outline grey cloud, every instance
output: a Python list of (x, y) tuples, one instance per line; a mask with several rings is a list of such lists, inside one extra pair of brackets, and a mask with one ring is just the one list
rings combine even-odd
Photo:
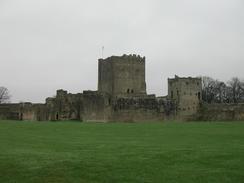
[(244, 65), (244, 26), (243, 22), (244, 16), (244, 4), (242, 0), (153, 0), (129, 0), (108, 0), (104, 1), (92, 0), (0, 0), (0, 59), (1, 65), (0, 84), (8, 87), (13, 97), (13, 102), (24, 101), (43, 102), (45, 97), (54, 95), (56, 89), (63, 88), (75, 93), (87, 89), (95, 90), (97, 86), (97, 60), (101, 55), (101, 47), (105, 46), (104, 57), (133, 53), (140, 54), (147, 57), (147, 83), (148, 93), (154, 93), (164, 96), (167, 92), (167, 77), (171, 77), (175, 74), (183, 76), (191, 76), (208, 75), (221, 80), (227, 80), (233, 76), (237, 76), (244, 79), (244, 75), (242, 69)]

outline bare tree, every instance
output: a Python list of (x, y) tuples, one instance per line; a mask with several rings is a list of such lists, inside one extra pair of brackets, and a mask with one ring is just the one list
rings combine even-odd
[(242, 102), (242, 100), (244, 97), (244, 83), (240, 81), (240, 79), (236, 77), (232, 78), (229, 82), (228, 80), (228, 85), (231, 89), (231, 96), (232, 102), (237, 103)]
[(0, 87), (0, 104), (3, 103), (8, 102), (10, 98), (10, 95), (8, 89), (4, 87)]
[(203, 76), (205, 77), (202, 77), (202, 95), (203, 101), (207, 102), (208, 103), (218, 102), (218, 100), (222, 100), (222, 96), (221, 89), (224, 85), (223, 86), (223, 82), (219, 82), (218, 80), (214, 80), (213, 78), (207, 76)]
[(240, 79), (236, 77), (227, 82), (227, 84), (221, 81), (216, 80), (211, 78), (211, 77), (204, 76), (203, 78), (202, 76), (202, 84), (203, 88), (202, 89), (203, 101), (207, 102), (208, 103), (237, 103), (244, 102), (244, 82), (240, 81)]
[(208, 103), (228, 103), (232, 100), (230, 100), (231, 96), (231, 91), (230, 87), (225, 84), (224, 82), (216, 80), (210, 77), (205, 76), (203, 77), (202, 78), (202, 82), (203, 90), (202, 88), (203, 97), (203, 101), (207, 102)]
[(215, 84), (215, 102), (222, 103), (227, 101), (228, 100), (227, 97), (228, 99), (227, 91), (227, 87), (225, 83), (224, 82), (218, 81), (216, 79)]
[(241, 86), (240, 84), (241, 88), (241, 92), (240, 90), (241, 94), (240, 96), (241, 98), (241, 102), (244, 102), (244, 81), (241, 81)]

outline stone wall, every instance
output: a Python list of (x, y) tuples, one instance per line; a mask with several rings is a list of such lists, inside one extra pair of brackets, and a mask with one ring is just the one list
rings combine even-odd
[(198, 121), (199, 120), (206, 121), (243, 121), (244, 119), (244, 105), (243, 103), (241, 104), (202, 104), (202, 105), (197, 116)]
[(164, 109), (165, 103), (158, 99), (153, 95), (149, 96), (149, 95), (142, 97), (129, 96), (125, 97), (118, 97), (112, 98), (112, 96), (108, 94), (95, 91), (83, 91), (83, 102), (84, 106), (83, 117), (83, 121), (91, 122), (89, 121), (98, 122), (127, 122), (150, 121), (160, 121), (164, 120), (167, 116), (167, 114)]
[(155, 96), (145, 96), (143, 97), (131, 97), (117, 98), (117, 99), (113, 101), (112, 107), (113, 111), (112, 116), (112, 121), (117, 122), (115, 121), (130, 122), (141, 122), (145, 121), (149, 122), (156, 121), (161, 121), (165, 119), (166, 117), (165, 111), (163, 105), (163, 103), (161, 103), (157, 100)]
[(19, 106), (19, 120), (34, 121), (43, 121), (48, 120), (47, 109), (45, 104), (40, 104), (24, 103), (20, 103)]
[(111, 96), (105, 93), (103, 93), (95, 91), (84, 91), (83, 94), (83, 106), (84, 104), (83, 111), (83, 121), (87, 121), (87, 122), (91, 121), (96, 122), (104, 122), (111, 121), (112, 110), (111, 106)]
[(5, 121), (5, 119), (14, 120), (19, 120), (19, 104), (0, 104), (0, 119), (4, 119)]
[(0, 119), (19, 120), (35, 121), (48, 120), (47, 115), (47, 109), (45, 104), (41, 104), (23, 103), (20, 103), (16, 104), (1, 104), (0, 107)]

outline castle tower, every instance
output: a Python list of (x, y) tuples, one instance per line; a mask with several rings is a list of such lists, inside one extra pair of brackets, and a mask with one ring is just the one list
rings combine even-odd
[(201, 78), (190, 78), (192, 77), (183, 78), (176, 76), (172, 79), (168, 79), (168, 98), (175, 102), (177, 107), (176, 109), (177, 114), (183, 116), (195, 115), (199, 108), (199, 107), (202, 97), (202, 83)]
[(129, 96), (142, 95), (146, 95), (145, 69), (145, 57), (141, 57), (136, 55), (125, 55), (121, 56), (113, 56), (106, 59), (99, 59), (98, 64), (99, 62), (98, 69), (98, 91), (100, 92), (107, 93), (113, 96)]

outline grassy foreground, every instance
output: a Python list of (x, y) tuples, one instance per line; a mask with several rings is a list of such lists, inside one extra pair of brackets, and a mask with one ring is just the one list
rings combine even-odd
[(244, 182), (244, 123), (174, 123), (161, 123), (125, 124), (121, 123), (93, 124), (74, 122), (30, 122), (8, 121), (0, 121), (0, 183), (37, 183), (97, 183), (111, 183), (124, 182), (136, 183), (153, 182), (157, 183), (170, 182), (179, 182), (194, 183), (209, 182), (220, 183), (231, 182), (235, 183)]

